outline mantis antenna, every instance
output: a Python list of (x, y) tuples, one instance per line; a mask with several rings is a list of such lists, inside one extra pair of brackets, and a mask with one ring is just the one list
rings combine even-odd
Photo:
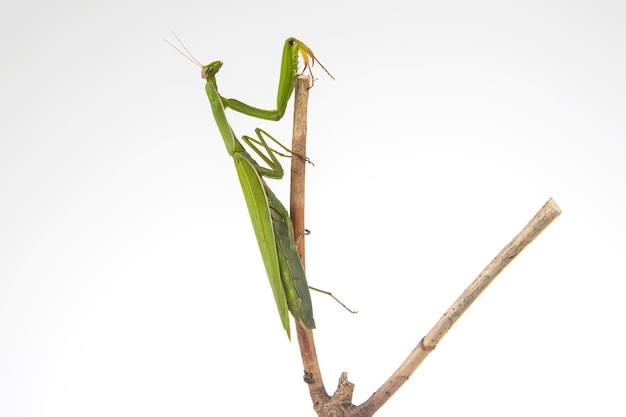
[(172, 33), (178, 42), (185, 52), (184, 52), (167, 39), (163, 39), (167, 43), (183, 56), (188, 60), (194, 64), (199, 67), (203, 67), (203, 66), (193, 55), (187, 48), (177, 35), (176, 33), (172, 31)]

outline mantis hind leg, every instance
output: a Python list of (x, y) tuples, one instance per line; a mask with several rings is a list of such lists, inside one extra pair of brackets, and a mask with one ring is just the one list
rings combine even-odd
[[(329, 296), (342, 306), (346, 310), (353, 314), (357, 314), (358, 312), (357, 310), (353, 310), (349, 308), (341, 301), (330, 292), (316, 288), (307, 284), (309, 289)], [(310, 230), (306, 229), (305, 228), (304, 232), (298, 234), (295, 240), (295, 246), (298, 247), (300, 239), (305, 236), (311, 234)]]
[(313, 287), (309, 285), (308, 287), (309, 289), (329, 296), (335, 300), (338, 303), (345, 309), (349, 312), (353, 314), (357, 314), (359, 312), (356, 310), (352, 310), (349, 308), (342, 302), (337, 298), (330, 292)]

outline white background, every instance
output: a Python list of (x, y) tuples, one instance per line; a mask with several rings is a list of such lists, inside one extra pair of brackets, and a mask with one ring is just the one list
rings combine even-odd
[[(201, 62), (225, 61), (218, 78), (221, 93), (266, 108), (273, 107), (283, 41), (294, 35), (309, 45), (337, 80), (333, 81), (318, 68), (309, 106), (309, 155), (317, 165), (307, 171), (308, 282), (331, 291), (360, 312), (351, 316), (323, 295), (314, 295), (317, 346), (326, 387), (331, 393), (342, 370), (356, 385), (354, 403), (363, 402), (391, 373), (464, 288), (551, 196), (564, 213), (500, 275), (378, 416), (447, 416), (462, 412), (481, 416), (625, 415), (624, 242), (626, 127), (626, 7), (622, 1), (383, 1), (75, 1), (2, 2), (0, 16), (0, 416), (102, 416), (313, 415), (296, 341), (289, 343), (282, 331), (235, 173), (211, 115), (198, 69), (163, 42), (174, 29)], [(231, 115), (231, 123), (239, 136), (259, 125), (288, 141), (291, 116), (279, 124)], [(269, 184), (286, 203), (288, 180)]]

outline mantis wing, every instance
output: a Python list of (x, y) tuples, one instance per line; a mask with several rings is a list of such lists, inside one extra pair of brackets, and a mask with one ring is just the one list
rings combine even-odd
[(307, 329), (315, 329), (315, 322), (313, 318), (312, 304), (309, 290), (303, 265), (295, 243), (292, 223), (287, 211), (271, 190), (265, 189), (269, 199), (270, 208), (272, 215), (272, 219), (277, 246), (278, 256), (282, 281), (287, 300), (288, 307), (296, 320), (303, 324)]
[(282, 324), (290, 339), (290, 329), (289, 316), (286, 297), (282, 284), (276, 244), (269, 205), (264, 183), (257, 170), (252, 164), (250, 160), (244, 157), (239, 157), (235, 154), (235, 165), (248, 209), (257, 241), (259, 247)]

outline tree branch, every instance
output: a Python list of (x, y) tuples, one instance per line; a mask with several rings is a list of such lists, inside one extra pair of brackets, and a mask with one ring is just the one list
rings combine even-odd
[(561, 214), (561, 210), (553, 199), (549, 199), (539, 211), (513, 240), (501, 250), (499, 254), (487, 265), (479, 275), (452, 305), (433, 327), (427, 335), (422, 338), (418, 344), (400, 366), (384, 384), (367, 400), (356, 408), (351, 415), (355, 417), (371, 416), (404, 384), (454, 324), (485, 289), (512, 260), (525, 248), (557, 217)]
[[(294, 235), (299, 238), (298, 250), (303, 264), (306, 268), (305, 259), (304, 214), (305, 196), (306, 143), (308, 95), (311, 80), (308, 76), (301, 75), (296, 78), (294, 108), (294, 117), (291, 166), (290, 207), (290, 215), (294, 230)], [(303, 327), (296, 320), (296, 327), (298, 340), (304, 368), (304, 380), (308, 385), (314, 407), (317, 411), (330, 399), (323, 384), (312, 331)]]

